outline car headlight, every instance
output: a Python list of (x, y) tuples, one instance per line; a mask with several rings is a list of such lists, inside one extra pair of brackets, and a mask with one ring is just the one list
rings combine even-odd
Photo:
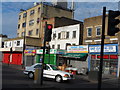
[(64, 77), (68, 78), (70, 76), (67, 74), (65, 74)]

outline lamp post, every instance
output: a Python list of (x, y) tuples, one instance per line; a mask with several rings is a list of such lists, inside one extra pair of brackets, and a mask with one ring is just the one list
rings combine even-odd
[(24, 52), (26, 48), (26, 43), (25, 45), (26, 37), (26, 28), (27, 16), (27, 11), (23, 9), (21, 9), (19, 10), (24, 12), (25, 11), (26, 12), (25, 23), (24, 35), (23, 40), (23, 51), (22, 60), (23, 58), (22, 68), (26, 67), (25, 66), (25, 59)]

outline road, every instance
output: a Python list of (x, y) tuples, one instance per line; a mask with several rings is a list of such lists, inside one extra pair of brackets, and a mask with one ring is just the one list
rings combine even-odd
[[(97, 83), (95, 82), (91, 82), (88, 80), (83, 78), (86, 76), (80, 75), (76, 75), (75, 77), (76, 79), (69, 82), (58, 83), (53, 80), (46, 79), (43, 81), (43, 85), (42, 86), (38, 85), (36, 85), (34, 84), (34, 80), (30, 79), (25, 75), (23, 74), (23, 70), (22, 70), (15, 68), (12, 67), (7, 65), (2, 65), (2, 88), (3, 90), (9, 88), (55, 88), (53, 89), (57, 88), (57, 90), (58, 90), (59, 87), (61, 89), (68, 88), (74, 89), (79, 88), (85, 88), (90, 89), (88, 88), (93, 88), (97, 90)], [(111, 78), (111, 80), (107, 81), (109, 80), (104, 80), (104, 83), (102, 85), (103, 88), (113, 88), (117, 89), (118, 87), (118, 83), (116, 79), (112, 80)]]

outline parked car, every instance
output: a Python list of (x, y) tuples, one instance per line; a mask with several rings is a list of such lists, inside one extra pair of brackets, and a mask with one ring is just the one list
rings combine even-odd
[[(62, 82), (60, 81), (70, 80), (74, 79), (74, 78), (73, 74), (63, 71), (59, 70), (57, 67), (57, 66), (49, 64), (45, 64), (43, 72), (43, 77), (55, 79), (56, 82)], [(28, 75), (28, 77), (32, 79), (33, 78), (34, 78), (35, 67), (36, 68), (41, 68), (42, 66), (42, 64), (41, 63), (38, 63), (34, 64), (35, 65), (25, 67), (24, 74)]]

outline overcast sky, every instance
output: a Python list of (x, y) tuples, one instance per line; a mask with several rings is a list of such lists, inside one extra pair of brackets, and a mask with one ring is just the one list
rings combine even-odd
[[(2, 21), (0, 23), (0, 27), (2, 26), (1, 30), (0, 35), (1, 33), (4, 34), (8, 35), (9, 38), (13, 38), (16, 37), (17, 33), (18, 16), (19, 13), (21, 8), (23, 9), (27, 9), (33, 6), (33, 2), (32, 1), (34, 0), (30, 0), (28, 1), (30, 2), (26, 2), (29, 0), (26, 1), (27, 0), (2, 0), (2, 2), (0, 4), (0, 8), (3, 8), (1, 9), (0, 10), (0, 21), (2, 16)], [(89, 0), (82, 0), (82, 1), (78, 0), (74, 0), (76, 1), (80, 1), (80, 2), (75, 3), (75, 19), (78, 20), (82, 21), (86, 18), (94, 16), (102, 15), (102, 10), (105, 5), (106, 7), (106, 9), (109, 10), (118, 10), (118, 1), (120, 0), (91, 0), (94, 1), (98, 1), (96, 2), (92, 2)], [(107, 2), (102, 2), (102, 1), (106, 1)], [(87, 2), (82, 2), (85, 1)], [(70, 3), (69, 6), (70, 8)], [(42, 0), (38, 0), (40, 1)]]

